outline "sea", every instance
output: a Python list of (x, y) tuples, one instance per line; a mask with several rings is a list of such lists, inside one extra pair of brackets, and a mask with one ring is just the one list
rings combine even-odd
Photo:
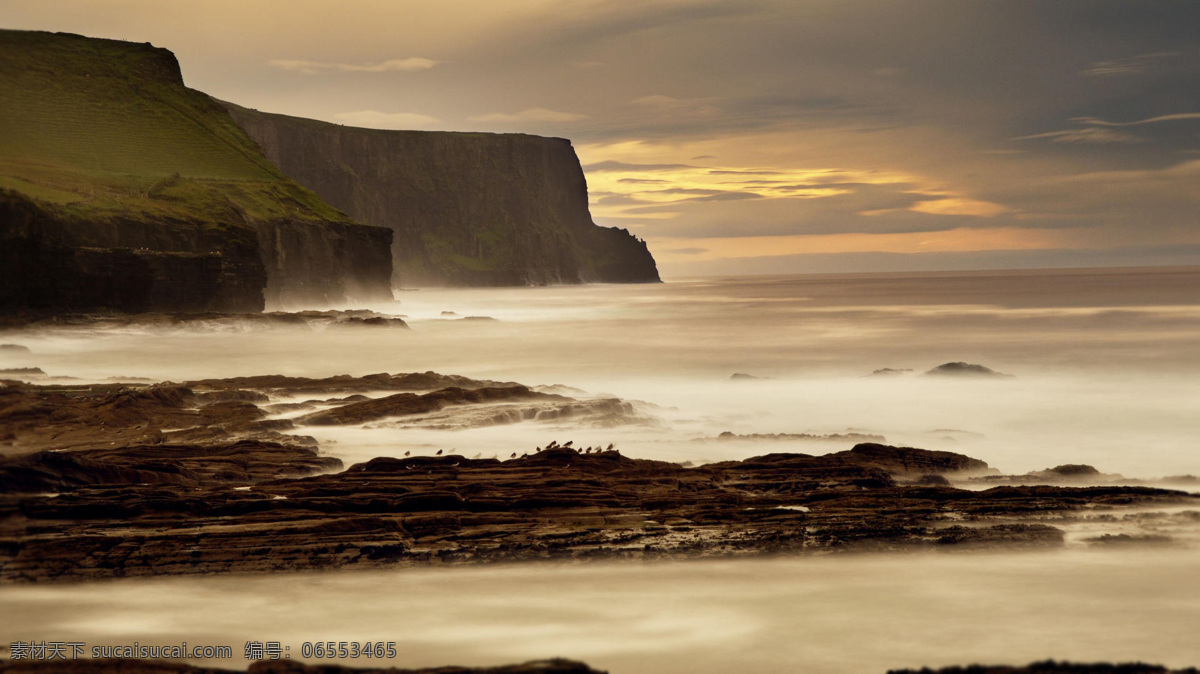
[[(620, 399), (617, 413), (548, 417), (440, 414), (347, 427), (300, 428), (348, 465), (377, 456), (443, 452), (503, 459), (553, 442), (615, 447), (628, 456), (698, 464), (778, 452), (828, 453), (847, 449), (866, 436), (891, 444), (961, 452), (1012, 476), (1071, 463), (1095, 466), (1105, 482), (1162, 480), (1194, 492), (1200, 469), (1200, 267), (1139, 268), (679, 278), (661, 284), (398, 290), (392, 303), (355, 306), (405, 318), (411, 329), (311, 327), (217, 317), (185, 324), (80, 322), (4, 330), (0, 342), (24, 344), (31, 352), (0, 351), (0, 367), (41, 367), (47, 382), (166, 381), (267, 374), (315, 377), (429, 371), (523, 384), (583, 400)], [(231, 644), (237, 658), (208, 666), (241, 666), (244, 642), (278, 640), (299, 660), (304, 641), (395, 641), (398, 654), (387, 666), (487, 665), (558, 656), (579, 659), (611, 672), (884, 672), (891, 668), (1058, 659), (1151, 662), (1200, 667), (1200, 537), (1194, 529), (1171, 531), (1172, 545), (1098, 547), (1082, 543), (1089, 526), (1075, 525), (1063, 549), (1037, 552), (849, 554), (788, 558), (606, 563), (547, 563), (258, 576), (185, 577), (0, 587), (0, 638), (120, 643)], [(929, 373), (947, 362), (981, 365), (992, 375), (957, 376)]]

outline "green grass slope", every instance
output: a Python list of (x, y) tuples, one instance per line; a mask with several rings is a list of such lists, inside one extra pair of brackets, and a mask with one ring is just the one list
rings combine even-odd
[(217, 101), (185, 86), (174, 54), (150, 45), (62, 34), (0, 30), (0, 312), (199, 310), (256, 310), (266, 303), (327, 304), (374, 297), (390, 298), (390, 231), (356, 222), (277, 170)]
[(254, 219), (326, 220), (347, 221), (346, 217), (291, 180), (270, 164), (221, 106), (202, 93), (185, 88), (173, 53), (144, 44), (89, 38), (66, 34), (0, 30), (0, 188), (16, 191), (64, 215), (100, 219), (111, 217), (145, 217), (229, 224), (229, 212)]

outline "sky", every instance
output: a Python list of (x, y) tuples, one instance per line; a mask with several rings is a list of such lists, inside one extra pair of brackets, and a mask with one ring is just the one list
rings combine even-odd
[(441, 0), (433, 3), (398, 0), (0, 0), (0, 27), (60, 31), (145, 42), (176, 52), (187, 84), (219, 98), (262, 110), (376, 128), (517, 132), (570, 138), (585, 167), (593, 217), (600, 225), (624, 227), (647, 241), (665, 277), (692, 275), (1200, 264), (1200, 4), (1191, 0), (991, 0), (754, 0), (715, 2), (707, 0)]

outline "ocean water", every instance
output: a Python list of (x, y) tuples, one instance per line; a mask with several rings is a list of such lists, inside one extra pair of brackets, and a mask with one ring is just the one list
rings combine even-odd
[[(785, 450), (817, 454), (849, 448), (854, 441), (716, 440), (718, 434), (875, 434), (895, 444), (963, 452), (1010, 474), (1081, 462), (1135, 479), (1200, 474), (1200, 268), (1178, 268), (681, 279), (658, 285), (398, 291), (395, 302), (369, 307), (408, 319), (412, 330), (265, 328), (253, 322), (219, 321), (189, 328), (44, 328), (0, 333), (0, 342), (26, 344), (31, 354), (0, 353), (0, 368), (38, 366), (60, 381), (140, 377), (155, 381), (274, 373), (309, 376), (428, 370), (543, 386), (584, 400), (614, 396), (633, 403), (626, 413), (494, 424), (495, 414), (462, 419), (447, 414), (345, 427), (302, 428), (347, 463), (407, 452), (507, 457), (556, 440), (581, 446), (614, 444), (626, 455), (699, 463)], [(553, 656), (573, 657), (614, 672), (884, 672), (887, 668), (1046, 659), (1148, 661), (1177, 666), (1200, 665), (1200, 554), (1195, 531), (1178, 532), (1176, 545), (1143, 549), (1097, 549), (1080, 543), (1089, 525), (1077, 525), (1065, 549), (1051, 552), (836, 555), (830, 557), (617, 564), (550, 564), (240, 577), (163, 578), (0, 589), (0, 639), (82, 640), (91, 644), (156, 643), (232, 644), (237, 655), (246, 640), (279, 640), (296, 652), (304, 640), (397, 641), (399, 667), (493, 664)], [(981, 364), (1012, 377), (942, 378), (923, 373), (954, 360)], [(871, 375), (883, 367), (911, 371), (891, 376)]]
[(186, 643), (232, 646), (236, 660), (204, 661), (207, 666), (241, 666), (246, 641), (279, 641), (298, 660), (305, 641), (395, 641), (398, 656), (389, 666), (491, 665), (557, 656), (576, 658), (615, 674), (765, 672), (882, 674), (890, 668), (952, 665), (973, 662), (1021, 664), (1051, 658), (1078, 661), (1153, 662), (1181, 668), (1200, 662), (1198, 564), (1194, 550), (1065, 551), (1047, 553), (884, 555), (635, 564), (527, 565), (308, 574), (265, 577), (184, 577), (0, 588), (0, 634), (5, 639), (74, 640), (93, 645)]
[[(1090, 463), (1103, 472), (1150, 478), (1200, 473), (1200, 268), (1141, 269), (757, 277), (680, 280), (663, 284), (491, 289), (431, 289), (397, 292), (397, 302), (370, 308), (407, 317), (412, 330), (273, 328), (220, 321), (190, 329), (54, 329), (2, 334), (1, 339), (30, 346), (32, 354), (0, 353), (0, 367), (39, 366), (51, 375), (95, 379), (140, 377), (157, 381), (273, 373), (312, 376), (429, 370), (534, 385), (560, 385), (640, 403), (626, 424), (588, 418), (462, 427), (450, 419), (373, 424), (371, 428), (306, 428), (328, 451), (351, 463), (377, 456), (454, 450), (468, 456), (510, 456), (556, 440), (586, 446), (613, 444), (630, 456), (692, 462), (740, 458), (771, 451), (799, 451), (816, 454), (848, 448), (853, 442), (714, 442), (720, 433), (874, 434), (892, 443), (967, 453), (1011, 474), (1067, 463)], [(958, 361), (978, 363), (1012, 377), (946, 379), (922, 374), (939, 364)], [(882, 368), (913, 371), (894, 376), (870, 376)], [(759, 378), (731, 380), (736, 372)], [(483, 315), (497, 320), (459, 320)]]

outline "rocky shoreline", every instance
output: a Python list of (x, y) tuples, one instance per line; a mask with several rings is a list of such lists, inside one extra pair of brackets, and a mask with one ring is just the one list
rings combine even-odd
[(571, 442), (503, 451), (507, 458), (468, 458), (454, 455), (378, 458), (348, 467), (322, 452), (313, 439), (296, 433), (307, 426), (401, 420), (421, 415), (557, 414), (618, 406), (620, 402), (583, 400), (508, 383), (429, 373), (315, 379), (274, 375), (160, 384), (40, 385), (5, 380), (0, 395), (0, 583), (60, 581), (151, 575), (246, 573), (548, 559), (649, 559), (876, 550), (1060, 546), (1065, 532), (1055, 524), (1098, 513), (1114, 518), (1127, 506), (1198, 505), (1200, 496), (1147, 486), (1004, 485), (982, 490), (955, 487), (997, 472), (981, 461), (956, 453), (866, 443), (823, 456), (784, 452), (693, 467), (625, 456), (610, 447), (573, 447)]

